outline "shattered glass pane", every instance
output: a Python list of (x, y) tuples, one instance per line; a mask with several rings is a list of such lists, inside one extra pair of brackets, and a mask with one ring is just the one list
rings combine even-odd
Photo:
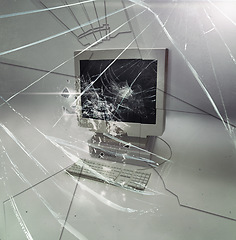
[[(108, 69), (102, 76), (101, 73), (111, 64), (112, 60), (95, 60), (91, 61), (87, 60), (81, 61), (81, 91), (85, 93), (81, 96), (83, 109), (82, 110), (82, 117), (98, 119), (109, 121), (119, 121), (151, 124), (155, 124), (156, 118), (156, 79), (157, 63), (150, 60), (118, 59)], [(96, 81), (89, 89), (84, 92), (93, 81)]]
[[(236, 161), (236, 143), (235, 132), (236, 118), (234, 105), (236, 96), (236, 47), (234, 37), (236, 22), (236, 1), (203, 0), (199, 1), (165, 0), (79, 0), (2, 0), (0, 11), (0, 196), (1, 203), (0, 216), (0, 240), (31, 239), (86, 240), (109, 239), (150, 239), (235, 239), (236, 209)], [(107, 50), (121, 49), (125, 56), (131, 48), (139, 51), (139, 60), (129, 57), (124, 60), (118, 56), (109, 60), (84, 61), (81, 66), (83, 75), (80, 80), (76, 73), (75, 52), (86, 53), (91, 50), (104, 50), (104, 56)], [(141, 49), (167, 49), (165, 84), (161, 86), (155, 78), (158, 71), (159, 61), (146, 61)], [(164, 112), (165, 128), (162, 136), (149, 133), (147, 137), (141, 136), (141, 126), (148, 132), (149, 126), (163, 121), (155, 115), (160, 111)], [(91, 125), (80, 127), (80, 111)], [(133, 128), (137, 136), (133, 137), (124, 132), (124, 128)], [(68, 170), (76, 163), (80, 168), (76, 175)], [(101, 131), (95, 133), (91, 126), (101, 124)], [(155, 94), (164, 97), (164, 102), (160, 104)]]

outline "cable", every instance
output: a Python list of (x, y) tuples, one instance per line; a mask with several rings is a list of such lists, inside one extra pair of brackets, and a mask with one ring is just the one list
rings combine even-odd
[[(159, 139), (167, 145), (170, 151), (170, 155), (168, 159), (164, 160), (160, 163), (157, 164), (159, 165), (154, 165), (147, 162), (145, 163), (147, 163), (149, 167), (145, 167), (138, 170), (141, 170), (153, 168), (157, 168), (163, 164), (167, 161), (169, 161), (172, 157), (173, 154), (172, 149), (169, 143), (165, 140), (160, 137), (156, 137)], [(150, 152), (151, 154), (153, 153), (151, 152)]]
[[(170, 155), (168, 159), (166, 160), (170, 160), (172, 157), (172, 153), (173, 155), (172, 149), (170, 145), (167, 141), (160, 137), (156, 137), (165, 143), (168, 147), (170, 151)], [(163, 163), (164, 163), (164, 162), (163, 161)], [(161, 164), (162, 164), (162, 163), (161, 162)]]

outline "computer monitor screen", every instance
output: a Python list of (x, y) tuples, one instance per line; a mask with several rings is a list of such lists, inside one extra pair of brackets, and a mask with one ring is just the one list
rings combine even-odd
[(164, 90), (166, 53), (166, 49), (129, 49), (125, 51), (121, 50), (94, 50), (82, 52), (79, 51), (75, 52), (75, 60), (76, 88), (78, 95), (77, 105), (79, 124), (84, 127), (92, 128), (94, 131), (102, 133), (111, 133), (111, 125), (116, 126), (120, 131), (115, 132), (137, 137), (156, 136), (161, 135), (164, 129)]
[[(111, 60), (80, 60), (80, 81), (81, 91), (85, 93), (81, 96), (82, 118), (100, 119), (98, 120), (140, 123), (145, 124), (156, 124), (156, 92), (157, 60), (129, 59), (118, 59), (113, 64)], [(92, 81), (93, 85), (88, 88)]]

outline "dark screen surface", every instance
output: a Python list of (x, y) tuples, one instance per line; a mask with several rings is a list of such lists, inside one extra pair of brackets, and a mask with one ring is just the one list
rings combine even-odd
[(80, 80), (82, 96), (81, 95), (82, 109), (82, 114), (83, 118), (89, 118), (110, 121), (129, 122), (147, 124), (156, 124), (156, 95), (157, 73), (157, 60), (119, 59), (114, 61), (112, 60), (80, 60)]

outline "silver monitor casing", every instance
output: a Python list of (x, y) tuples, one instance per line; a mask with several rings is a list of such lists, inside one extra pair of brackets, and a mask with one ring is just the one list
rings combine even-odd
[[(113, 135), (122, 135), (127, 134), (127, 136), (134, 137), (145, 138), (148, 136), (159, 136), (163, 133), (165, 125), (165, 111), (164, 107), (165, 103), (165, 87), (166, 71), (167, 53), (167, 49), (125, 49), (127, 50), (121, 49), (109, 50), (97, 50), (77, 51), (73, 54), (75, 54), (75, 65), (76, 85), (76, 89), (78, 93), (77, 100), (77, 113), (79, 124), (80, 126), (88, 128), (98, 133), (105, 133)], [(82, 95), (80, 87), (80, 60), (114, 60), (117, 59), (134, 59), (153, 60), (157, 60), (157, 74), (156, 97), (156, 124), (146, 124), (126, 122), (107, 121), (94, 119), (82, 118), (81, 94)]]

